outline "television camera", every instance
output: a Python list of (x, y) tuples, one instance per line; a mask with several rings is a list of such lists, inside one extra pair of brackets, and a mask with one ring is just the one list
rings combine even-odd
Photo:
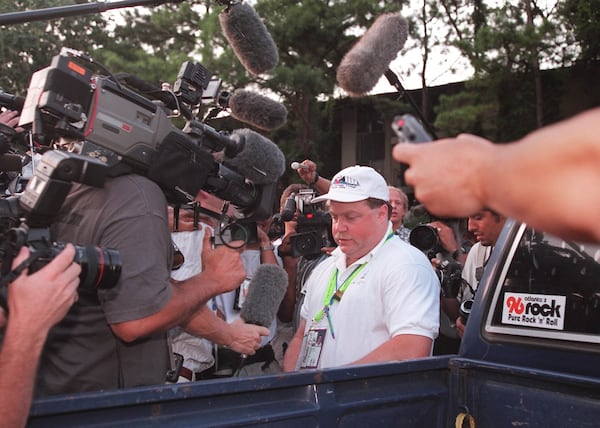
[[(242, 132), (228, 134), (216, 130), (197, 118), (199, 107), (206, 98), (204, 92), (211, 82), (212, 73), (199, 64), (183, 63), (172, 90), (163, 90), (129, 74), (113, 75), (81, 52), (63, 48), (47, 67), (33, 74), (22, 111), (19, 126), (30, 128), (34, 138), (44, 145), (56, 144), (76, 153), (98, 159), (108, 166), (110, 175), (134, 172), (148, 177), (160, 186), (171, 204), (193, 203), (200, 189), (231, 203), (235, 208), (235, 213), (227, 222), (264, 219), (271, 215), (276, 193), (276, 177), (272, 182), (256, 184), (247, 178), (247, 171), (227, 167), (217, 158), (234, 159), (244, 148), (250, 134)], [(171, 123), (172, 115), (180, 115), (187, 121), (182, 131)], [(93, 63), (105, 71), (104, 75), (93, 73), (86, 67)], [(222, 214), (209, 212), (216, 217)]]
[(331, 218), (330, 214), (320, 208), (320, 203), (314, 203), (310, 202), (317, 196), (313, 189), (300, 189), (298, 193), (292, 193), (284, 203), (280, 218), (283, 221), (291, 221), (297, 212), (298, 214), (296, 221), (296, 233), (290, 236), (291, 255), (296, 257), (317, 258), (321, 253), (321, 248), (335, 246), (331, 228)]

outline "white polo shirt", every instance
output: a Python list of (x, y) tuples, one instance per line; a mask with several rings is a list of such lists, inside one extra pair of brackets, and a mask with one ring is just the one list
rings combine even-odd
[[(394, 235), (386, 241), (388, 233), (372, 251), (346, 268), (345, 257), (340, 248), (335, 249), (330, 257), (316, 266), (306, 283), (306, 297), (300, 313), (306, 321), (306, 332), (313, 326), (327, 329), (318, 368), (342, 366), (360, 359), (394, 336), (401, 334), (421, 335), (435, 340), (439, 331), (440, 291), (439, 282), (430, 262), (422, 252)], [(338, 269), (338, 287), (360, 264), (368, 263), (351, 282), (340, 301), (334, 302), (329, 309), (331, 325), (334, 331), (333, 337), (326, 315), (318, 322), (313, 322), (313, 318), (324, 307), (324, 297), (334, 270)]]

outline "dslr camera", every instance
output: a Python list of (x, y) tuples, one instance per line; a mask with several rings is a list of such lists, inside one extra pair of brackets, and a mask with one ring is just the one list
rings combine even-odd
[[(91, 158), (53, 149), (43, 155), (23, 193), (17, 196), (0, 199), (0, 217), (2, 223), (0, 251), (1, 269), (0, 290), (3, 300), (6, 287), (25, 267), (32, 273), (42, 268), (64, 249), (65, 243), (51, 241), (50, 226), (58, 213), (70, 189), (73, 182), (99, 187), (103, 185), (107, 167), (101, 162)], [(113, 288), (117, 283), (121, 273), (122, 266), (119, 251), (91, 246), (75, 246), (76, 252), (74, 261), (81, 265), (79, 292), (87, 292)], [(30, 249), (30, 257), (15, 269), (11, 271), (12, 262), (23, 245)]]
[[(410, 244), (414, 246), (426, 254), (429, 259), (436, 258), (439, 253), (443, 253), (444, 250), (440, 242), (440, 238), (436, 228), (428, 225), (418, 225), (410, 232), (409, 239)], [(445, 297), (456, 297), (460, 289), (462, 282), (462, 268), (461, 264), (455, 261), (447, 260), (443, 260), (436, 271), (441, 284), (442, 294)]]
[(290, 236), (291, 255), (295, 257), (304, 257), (310, 259), (318, 257), (321, 253), (321, 248), (326, 247), (331, 247), (335, 245), (331, 228), (331, 217), (329, 213), (320, 208), (320, 203), (314, 204), (310, 201), (316, 197), (316, 192), (312, 189), (300, 189), (297, 194), (292, 193), (285, 203), (280, 217), (282, 221), (291, 221), (297, 213), (297, 218), (296, 233)]

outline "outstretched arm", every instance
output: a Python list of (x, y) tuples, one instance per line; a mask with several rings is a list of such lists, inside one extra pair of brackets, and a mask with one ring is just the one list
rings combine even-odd
[[(80, 266), (73, 262), (75, 248), (70, 244), (40, 271), (28, 276), (24, 272), (9, 285), (8, 296), (9, 313), (3, 345), (0, 354), (0, 418), (3, 426), (18, 427), (25, 426), (31, 403), (38, 364), (47, 335), (51, 327), (62, 319), (77, 298), (77, 288), (79, 281)], [(27, 249), (23, 248), (13, 263), (13, 268), (24, 260), (29, 254)]]
[(393, 158), (410, 166), (405, 175), (407, 183), (415, 186), (415, 196), (433, 213), (442, 216), (465, 217), (485, 207), (493, 209), (507, 216), (526, 222), (533, 227), (571, 239), (600, 241), (600, 191), (597, 186), (600, 181), (600, 108), (595, 108), (571, 118), (535, 131), (518, 141), (510, 144), (496, 145), (484, 139), (470, 135), (460, 135), (456, 138), (416, 145), (399, 144), (394, 147)]

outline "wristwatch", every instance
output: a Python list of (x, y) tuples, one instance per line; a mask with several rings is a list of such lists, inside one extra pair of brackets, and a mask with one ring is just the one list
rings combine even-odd
[(272, 251), (274, 250), (274, 246), (271, 244), (270, 244), (266, 246), (261, 246), (260, 249), (262, 251)]
[(452, 253), (452, 255), (453, 259), (457, 260), (461, 255), (466, 254), (467, 254), (467, 250), (462, 246), (461, 246), (456, 250)]

